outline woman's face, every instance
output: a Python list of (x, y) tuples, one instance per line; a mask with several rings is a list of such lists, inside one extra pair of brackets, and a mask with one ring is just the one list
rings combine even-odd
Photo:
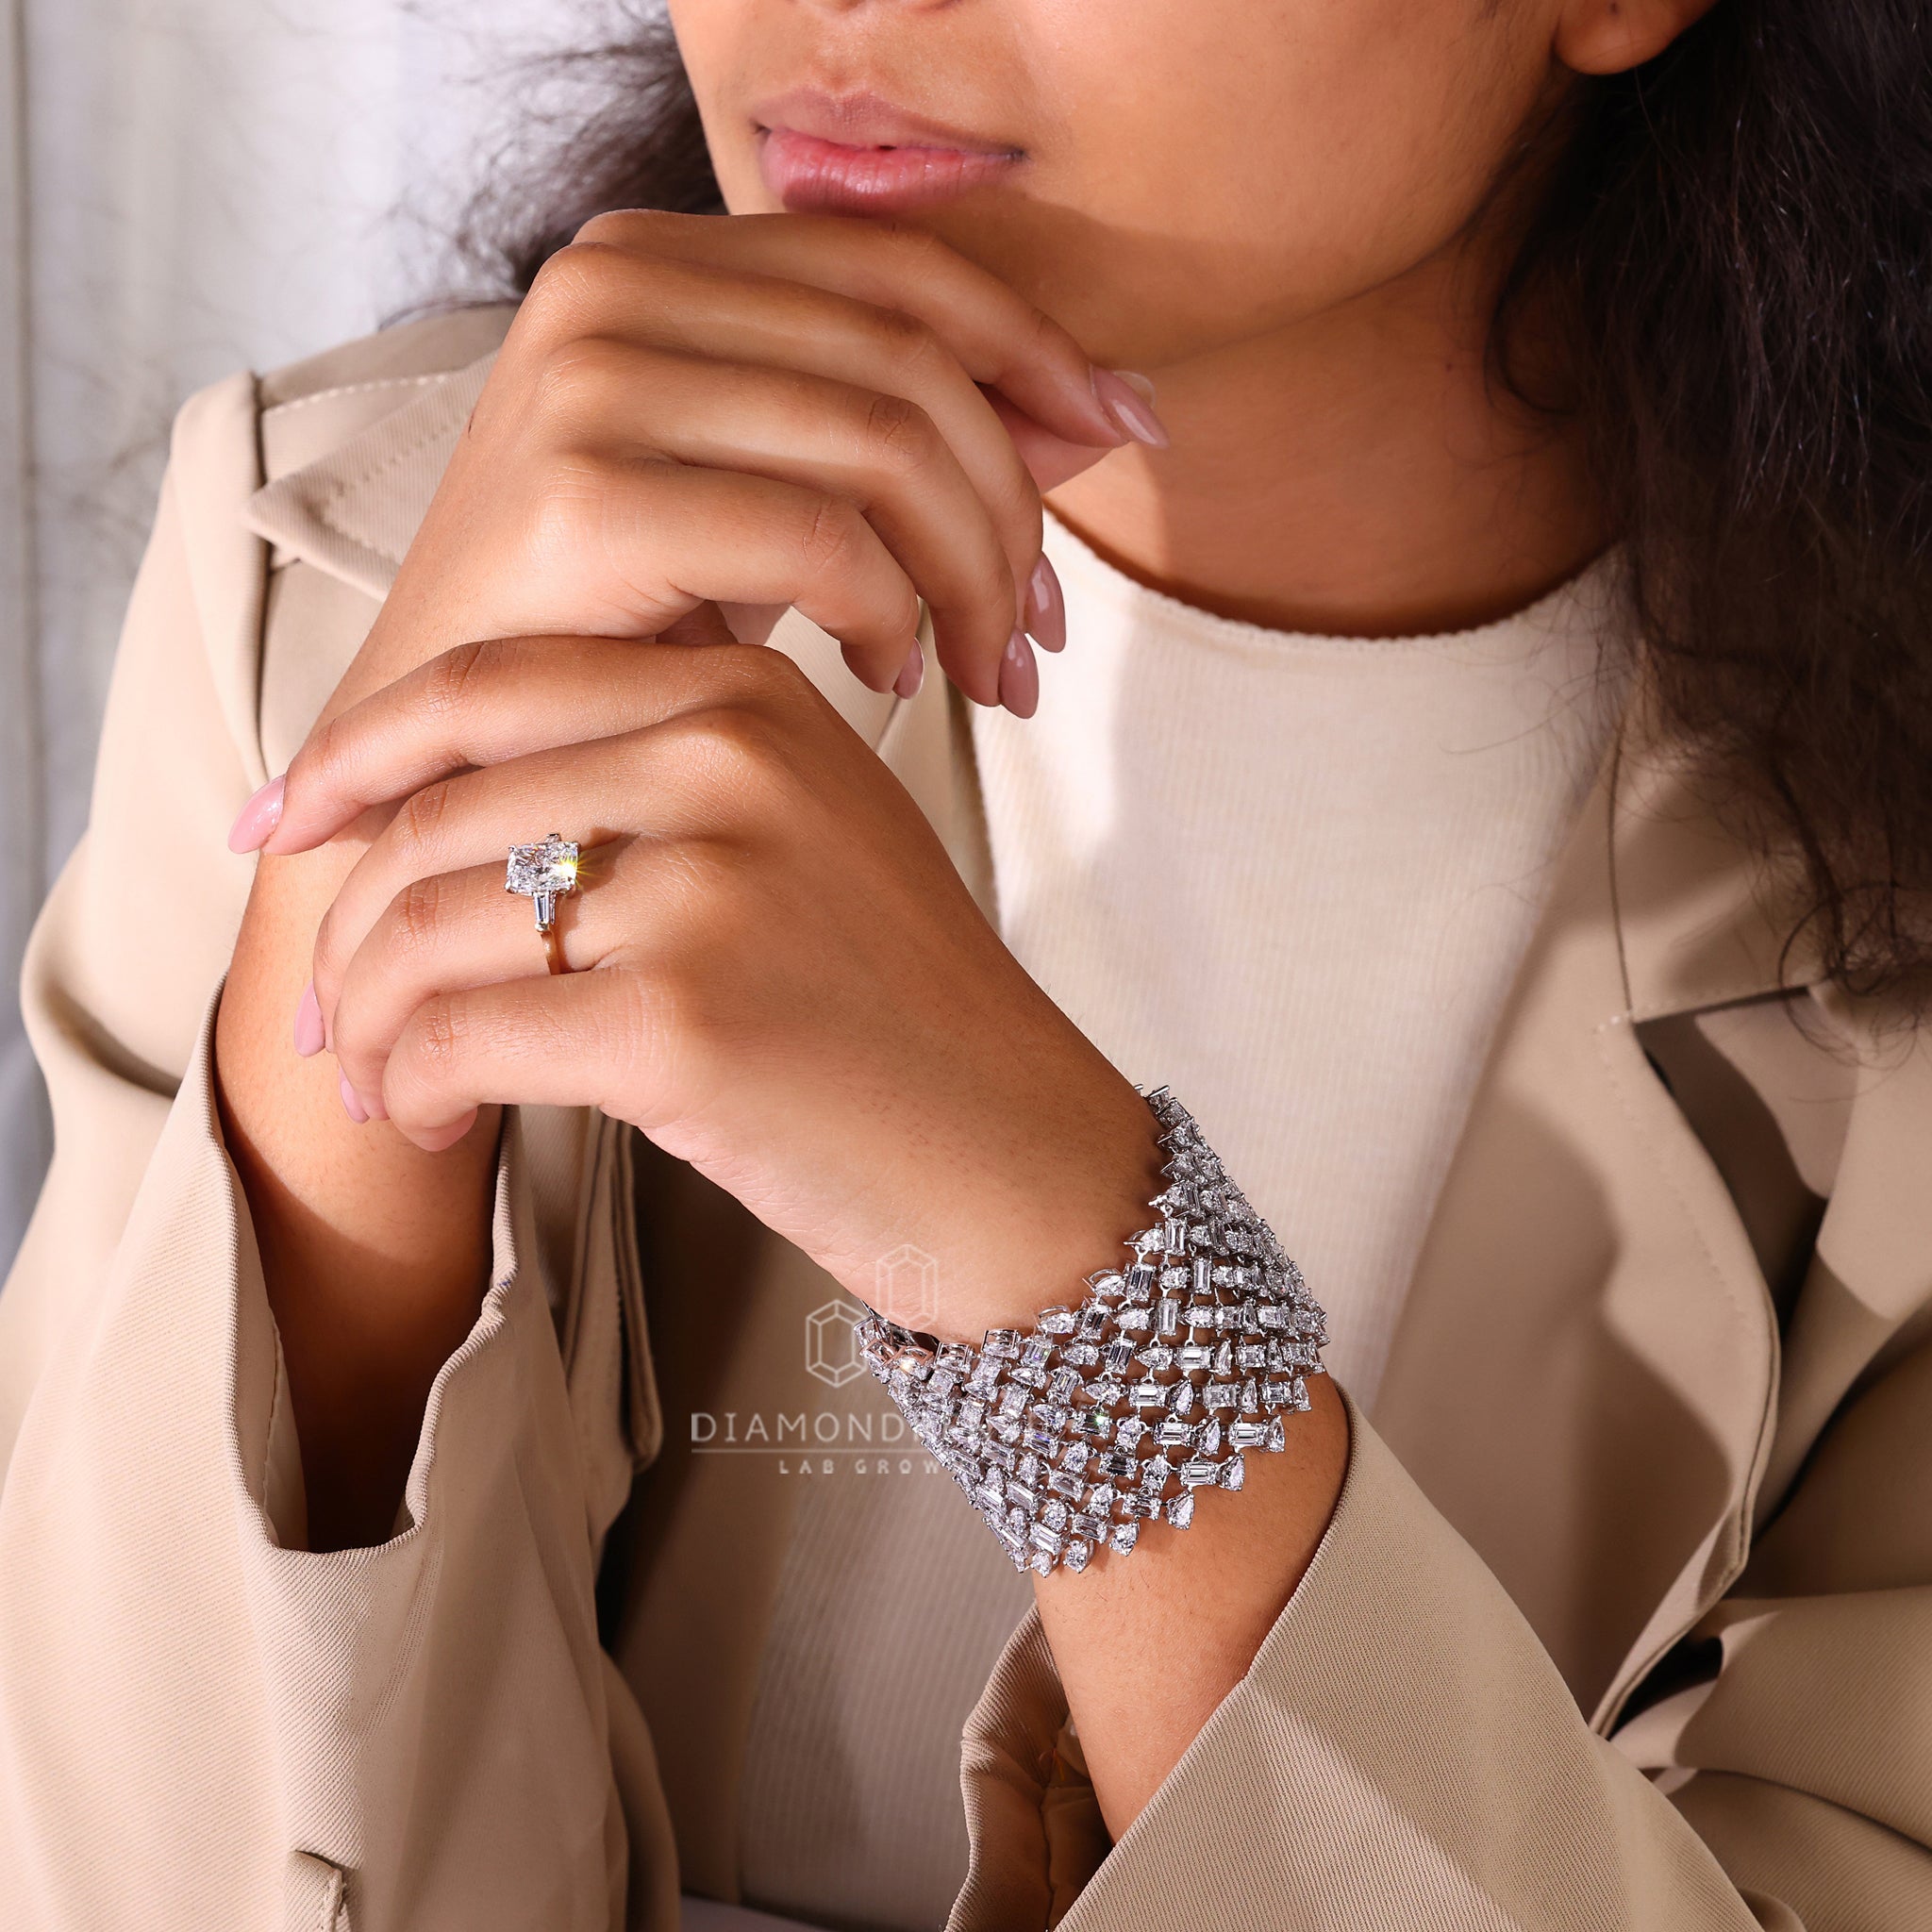
[(1005, 278), (1066, 325), (1102, 361), (1151, 370), (1289, 326), (1387, 284), (1452, 243), (1478, 208), (1526, 123), (1562, 79), (1551, 53), (1558, 0), (670, 0), (726, 203), (734, 212), (824, 208), (897, 215), (929, 229)]

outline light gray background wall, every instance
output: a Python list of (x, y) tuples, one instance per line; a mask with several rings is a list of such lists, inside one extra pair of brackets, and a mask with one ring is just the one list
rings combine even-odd
[(238, 367), (268, 368), (359, 333), (446, 284), (452, 269), (440, 239), (487, 165), (514, 165), (516, 117), (531, 85), (528, 61), (546, 48), (593, 43), (617, 7), (593, 0), (0, 0), (0, 952), (10, 991), (0, 1006), (0, 1264), (9, 1257), (36, 1193), (46, 1153), (44, 1108), (15, 1010), (20, 948), (44, 890), (84, 826), (97, 725), (120, 616), (154, 500), (169, 417), (191, 390)]

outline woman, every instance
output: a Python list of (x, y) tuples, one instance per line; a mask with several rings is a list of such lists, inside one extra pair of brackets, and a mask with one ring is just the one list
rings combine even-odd
[[(11, 1460), (0, 1513), (0, 1891), (8, 1925), (669, 1926), (720, 1899), (820, 1924), (1907, 1926), (1932, 1914), (1932, 1378), (1931, 1070), (1911, 997), (1927, 955), (1925, 48), (1904, 0), (1458, 0), (1353, 9), (1163, 0), (1088, 17), (1042, 0), (673, 0), (677, 48), (571, 186), (600, 217), (550, 257), (521, 306), (422, 323), (190, 404), (127, 628), (89, 840), (42, 919), (25, 991), (61, 1152), (1, 1313)], [(1328, 1308), (1332, 1378), (1289, 1373), (1318, 1324), (1263, 1235), (1157, 1190), (1185, 1131), (1135, 1091), (1169, 1082)], [(935, 1390), (934, 1371), (1017, 1386), (993, 1329), (1038, 1335), (1068, 1404), (1039, 1455)], [(1128, 1455), (1116, 1369), (1154, 1384), (1155, 1436), (1202, 1465), (1096, 1503), (1080, 1427)], [(1050, 1310), (1139, 1254), (1149, 1276), (1101, 1280), (1084, 1362)], [(970, 1444), (984, 1513), (938, 1477)]]

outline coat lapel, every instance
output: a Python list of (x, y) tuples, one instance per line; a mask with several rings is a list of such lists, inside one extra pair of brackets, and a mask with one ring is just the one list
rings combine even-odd
[(1631, 1687), (1736, 1576), (1747, 1551), (1752, 1497), (1770, 1448), (1779, 1357), (1775, 1316), (1756, 1256), (1720, 1175), (1642, 1051), (1641, 1021), (1776, 991), (1778, 949), (1738, 841), (1723, 832), (1680, 773), (1627, 746), (1611, 759), (1570, 844), (1557, 886), (1502, 1024), (1432, 1224), (1374, 1420), (1434, 1502), (1494, 1570), (1548, 1646), (1584, 1708), (1607, 1726)]

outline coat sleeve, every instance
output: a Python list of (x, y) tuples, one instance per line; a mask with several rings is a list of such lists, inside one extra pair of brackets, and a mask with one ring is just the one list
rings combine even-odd
[[(1535, 1634), (1496, 1580), (1354, 1409), (1351, 1466), (1324, 1545), (1246, 1674), (1120, 1842), (1110, 1846), (1066, 1726), (1067, 1708), (1036, 1616), (1015, 1635), (967, 1728), (962, 1775), (974, 1851), (950, 1932), (1063, 1925), (1068, 1932), (1193, 1923), (1260, 1932), (1305, 1925), (1508, 1928), (1508, 1932), (1883, 1932), (1932, 1924), (1932, 1584), (1924, 1497), (1932, 1451), (1932, 1356), (1921, 1354), (1877, 1379), (1826, 1437), (1806, 1483), (1743, 1580), (1767, 1593), (1725, 1599), (1694, 1634), (1715, 1673), (1647, 1730), (1646, 1749), (1594, 1734)], [(1840, 1588), (1855, 1524), (1877, 1536), (1864, 1547), (1867, 1588)]]
[(300, 1477), (279, 1352), (243, 1194), (222, 1141), (211, 1074), (211, 1023), (253, 864), (227, 855), (225, 828), (260, 774), (253, 708), (267, 554), (238, 522), (257, 482), (254, 384), (238, 377), (188, 408), (116, 664), (90, 829), (36, 928), (23, 994), (56, 1113), (57, 1162), (0, 1308), (0, 1924), (38, 1931), (285, 1925), (321, 1932), (520, 1924), (603, 1930), (625, 1916), (627, 1832), (613, 1760), (635, 1757), (636, 1713), (598, 1647), (592, 1594), (594, 1554), (632, 1469), (612, 1352), (618, 1309), (585, 1306), (586, 1281), (611, 1287), (615, 1267), (581, 1211), (539, 1211), (531, 1175), (583, 1177), (610, 1156), (611, 1136), (558, 1120), (508, 1122), (496, 1190), (493, 1275), (475, 1328), (435, 1380), (395, 1535), (379, 1547), (316, 1555), (302, 1547)]

